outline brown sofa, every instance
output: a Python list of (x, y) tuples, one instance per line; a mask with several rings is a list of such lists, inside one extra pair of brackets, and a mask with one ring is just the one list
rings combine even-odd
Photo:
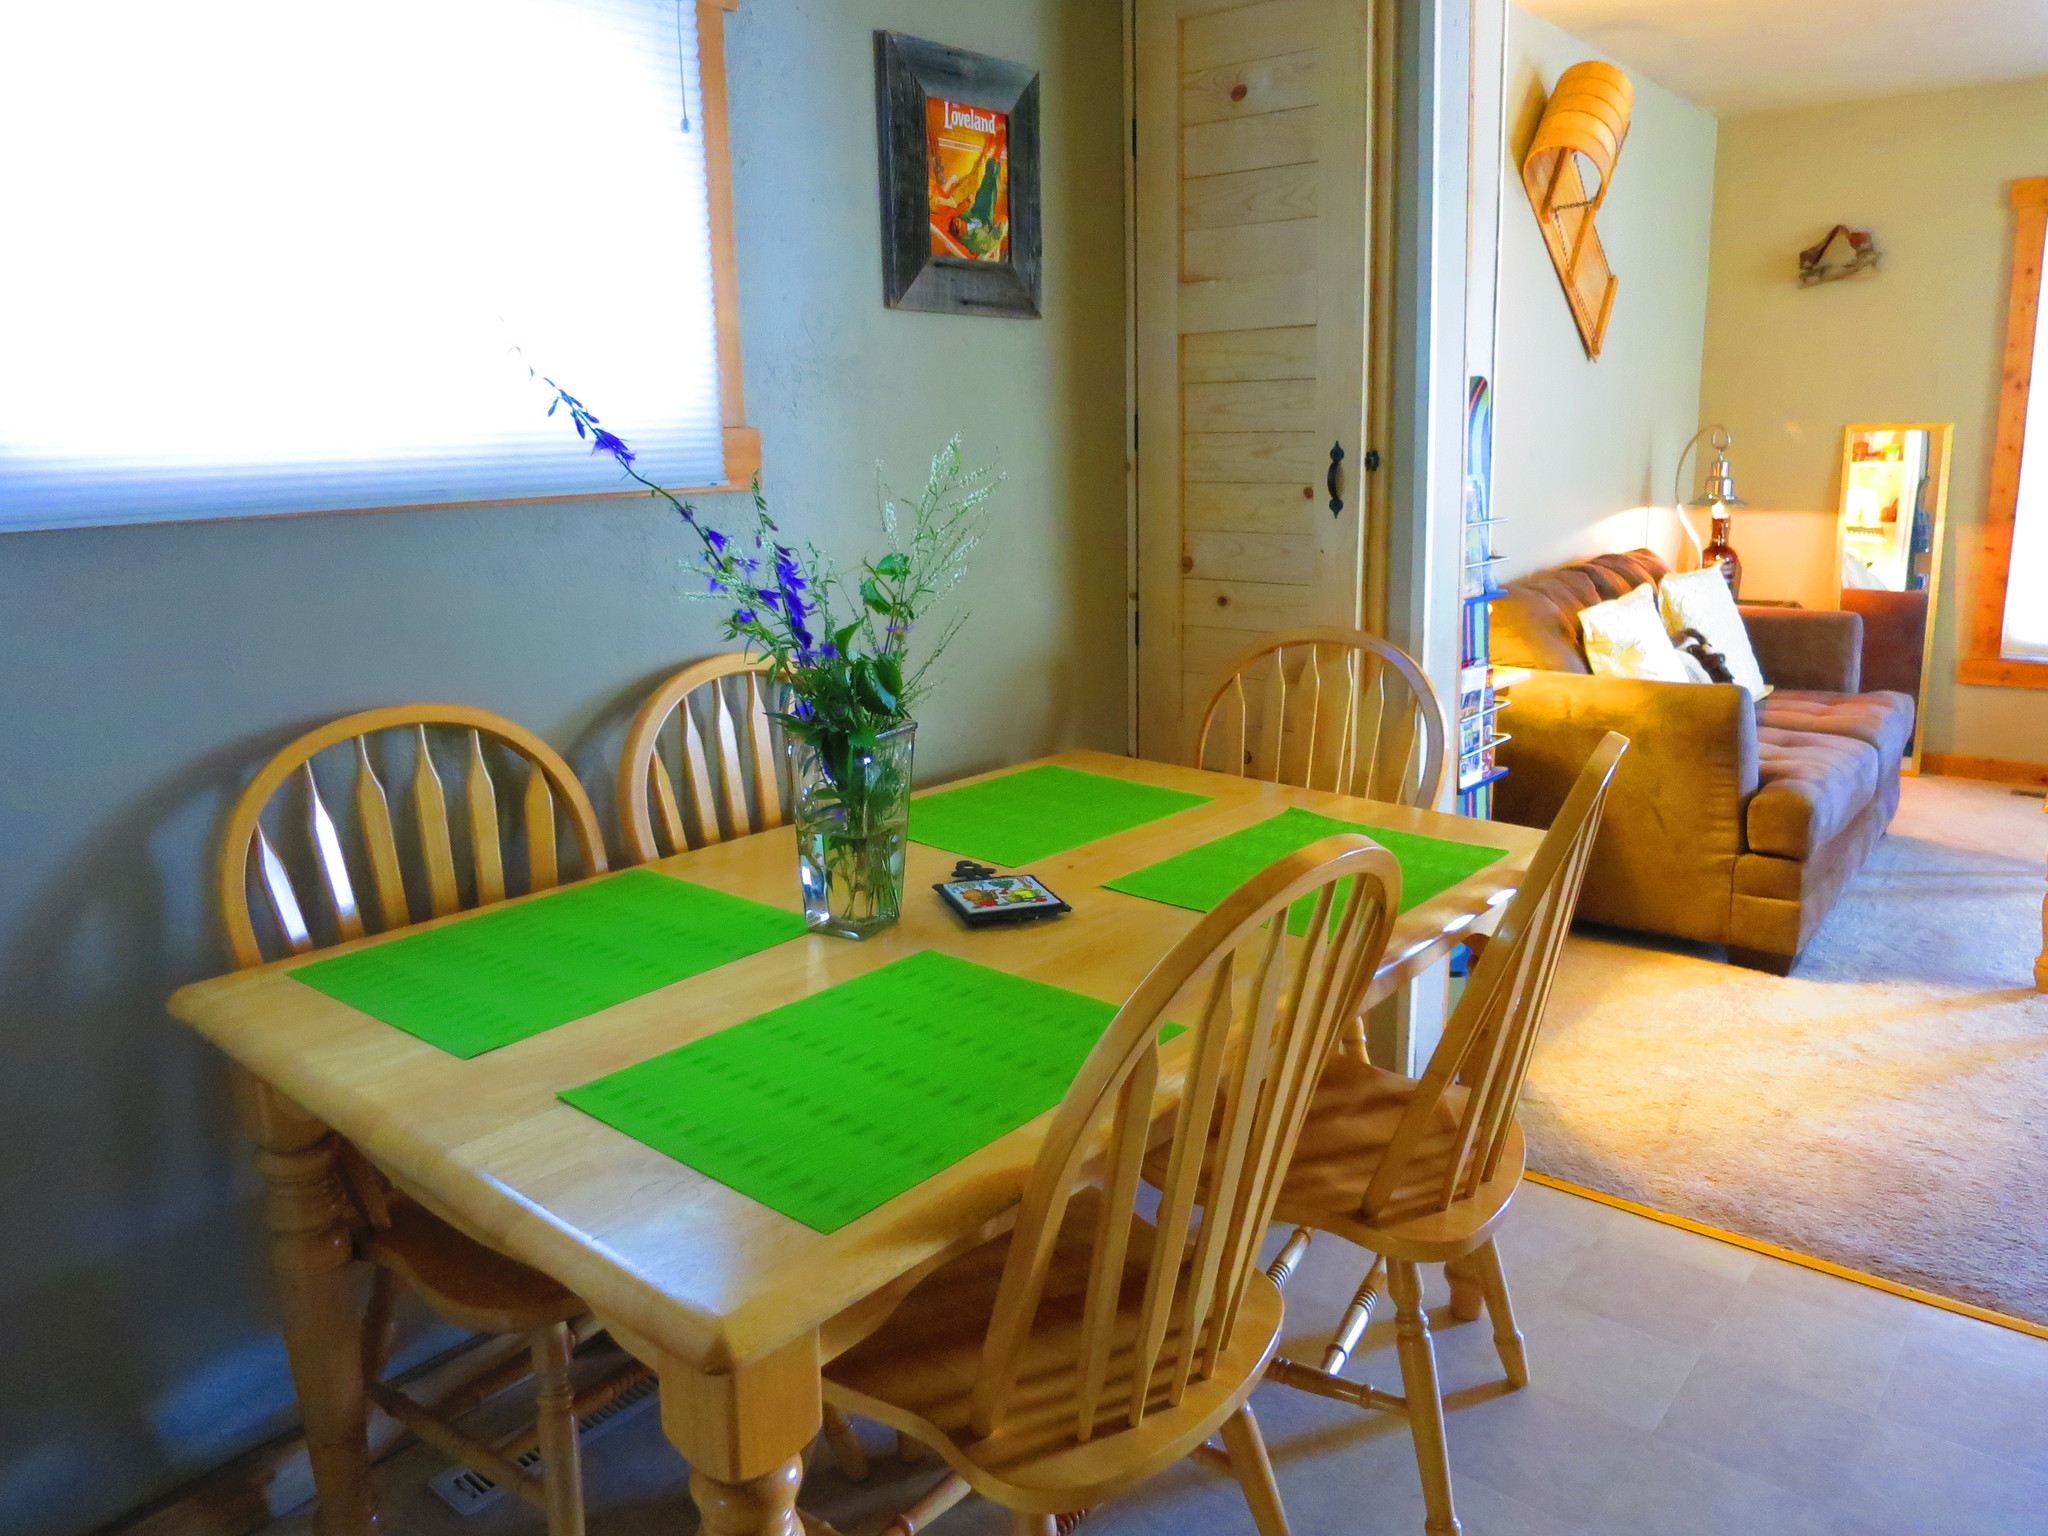
[(1900, 763), (1913, 729), (1914, 701), (1898, 692), (1858, 692), (1864, 626), (1858, 614), (1745, 606), (1742, 614), (1765, 679), (1777, 689), (1758, 705), (1737, 686), (1641, 681), (1591, 676), (1579, 643), (1578, 611), (1667, 573), (1655, 554), (1642, 549), (1535, 574), (1512, 584), (1492, 608), (1494, 661), (1533, 672), (1511, 689), (1495, 814), (1533, 827), (1548, 825), (1594, 744), (1611, 728), (1633, 742), (1615, 778), (1578, 914), (1587, 920), (1725, 946), (1733, 962), (1785, 975), (1888, 825), (1899, 799)]

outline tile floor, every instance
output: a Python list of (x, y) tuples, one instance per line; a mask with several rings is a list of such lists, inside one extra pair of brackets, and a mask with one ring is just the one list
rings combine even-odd
[[(1532, 1388), (1504, 1394), (1484, 1323), (1438, 1332), (1459, 1515), (1472, 1536), (2048, 1536), (2048, 1343), (1801, 1268), (1542, 1187), (1524, 1188), (1501, 1241), (1532, 1359)], [(1296, 1536), (1421, 1536), (1423, 1515), (1417, 1473), (1401, 1422), (1268, 1385), (1255, 1398)], [(697, 1528), (681, 1464), (647, 1410), (590, 1447), (587, 1464), (592, 1536), (686, 1536)], [(1252, 1520), (1230, 1481), (1186, 1464), (1087, 1520), (1094, 1536), (1253, 1536)], [(510, 1500), (467, 1518), (454, 1517), (423, 1485), (443, 1461), (417, 1447), (381, 1469), (393, 1536), (539, 1536), (541, 1517)], [(803, 1505), (851, 1536), (864, 1536), (935, 1480), (934, 1462), (906, 1465), (883, 1453), (866, 1485), (847, 1484), (821, 1456), (806, 1485)], [(1365, 1265), (1356, 1250), (1324, 1237), (1289, 1286), (1291, 1352), (1311, 1361)], [(1389, 1323), (1380, 1318), (1352, 1370), (1398, 1391)], [(971, 1500), (933, 1527), (954, 1536), (999, 1536), (1009, 1528), (1000, 1510)], [(266, 1536), (302, 1536), (311, 1526), (303, 1510)]]

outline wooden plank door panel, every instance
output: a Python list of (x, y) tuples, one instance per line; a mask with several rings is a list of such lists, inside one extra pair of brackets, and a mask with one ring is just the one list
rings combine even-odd
[[(1271, 630), (1307, 623), (1357, 625), (1363, 612), (1362, 530), (1367, 298), (1370, 0), (1137, 0), (1136, 226), (1139, 557), (1139, 743), (1144, 756), (1182, 757), (1217, 670), (1236, 652)], [(1333, 514), (1327, 484), (1332, 444), (1343, 444), (1341, 509)]]

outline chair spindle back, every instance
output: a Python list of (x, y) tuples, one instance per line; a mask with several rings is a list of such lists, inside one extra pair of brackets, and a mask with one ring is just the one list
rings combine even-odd
[[(532, 891), (552, 888), (562, 880), (558, 815), (566, 819), (584, 877), (607, 869), (601, 830), (587, 795), (567, 763), (541, 739), (509, 719), (464, 705), (418, 704), (377, 709), (344, 717), (299, 738), (277, 753), (246, 786), (231, 811), (221, 846), (217, 893), (237, 969), (270, 959), (256, 917), (263, 910), (284, 952), (299, 953), (506, 899), (509, 881)], [(524, 764), (513, 825), (508, 828), (492, 758), (501, 770)], [(385, 785), (403, 774), (406, 782), (396, 816)], [(453, 810), (442, 768), (452, 768), (460, 783)]]
[(668, 679), (646, 700), (630, 725), (621, 757), (617, 797), (627, 857), (638, 863), (779, 826), (786, 821), (780, 733), (768, 713), (780, 705), (769, 659), (730, 652), (692, 665)]
[[(1445, 1211), (1495, 1176), (1513, 1128), (1519, 1099), (1616, 765), (1630, 743), (1625, 736), (1609, 731), (1593, 751), (1537, 852), (1529, 872), (1490, 940), (1365, 1194), (1365, 1211), (1370, 1219), (1386, 1214), (1398, 1198), (1411, 1199), (1424, 1169), (1416, 1166), (1427, 1145), (1432, 1160), (1443, 1153), (1434, 1140), (1448, 1111), (1457, 1125), (1426, 1209)], [(1454, 1087), (1464, 1095), (1462, 1105), (1452, 1098)]]
[(1433, 805), (1440, 786), (1445, 752), (1445, 726), (1433, 687), (1411, 658), (1388, 642), (1360, 631), (1315, 626), (1270, 636), (1237, 657), (1215, 688), (1196, 739), (1191, 765), (1239, 775), (1423, 808)]
[[(1100, 1212), (1093, 1234), (1069, 1391), (1053, 1411), (1070, 1412), (1077, 1441), (1136, 1425), (1207, 1375), (1228, 1342), (1280, 1184), (1334, 1036), (1360, 1005), (1381, 960), (1399, 901), (1400, 867), (1389, 853), (1361, 835), (1325, 839), (1272, 864), (1210, 913), (1150, 972), (1108, 1027), (1057, 1110), (1027, 1188), (999, 1290), (971, 1403), (976, 1430), (991, 1434), (1009, 1412), (1044, 1412), (1048, 1383), (1020, 1378), (1063, 1223), (1075, 1193), (1095, 1182), (1093, 1156), (1102, 1145)], [(1154, 1226), (1147, 1232), (1136, 1204), (1161, 1082), (1160, 1032), (1177, 1000), (1193, 1013), (1166, 1177)], [(1289, 939), (1289, 913), (1297, 903), (1313, 908), (1303, 937)], [(1129, 1283), (1142, 1262), (1142, 1287)]]

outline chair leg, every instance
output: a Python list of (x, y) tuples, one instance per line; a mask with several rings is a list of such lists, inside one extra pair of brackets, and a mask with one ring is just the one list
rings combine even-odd
[(1523, 1335), (1516, 1324), (1502, 1262), (1494, 1242), (1489, 1241), (1472, 1255), (1479, 1282), (1483, 1290), (1486, 1308), (1492, 1322), (1495, 1345), (1510, 1385), (1517, 1389), (1526, 1388), (1530, 1377)]
[(1370, 1324), (1379, 1288), (1386, 1276), (1386, 1259), (1377, 1256), (1347, 1308), (1325, 1352), (1321, 1367), (1325, 1373), (1333, 1376), (1341, 1372)]
[(1267, 1276), (1278, 1289), (1284, 1287), (1309, 1249), (1314, 1235), (1313, 1230), (1307, 1227), (1296, 1227), (1266, 1271)]
[(382, 1379), (393, 1340), (395, 1316), (395, 1278), (391, 1271), (379, 1265), (373, 1268), (371, 1293), (364, 1312), (362, 1325), (363, 1373), (366, 1382)]
[(1450, 1293), (1450, 1312), (1460, 1322), (1474, 1322), (1483, 1314), (1485, 1298), (1484, 1286), (1474, 1253), (1444, 1263), (1444, 1272)]
[(585, 1536), (585, 1520), (579, 1440), (570, 1375), (570, 1360), (573, 1342), (569, 1325), (564, 1323), (537, 1329), (530, 1335), (533, 1367), (538, 1387), (537, 1426), (542, 1463), (541, 1471), (549, 1536)]
[(851, 1481), (864, 1481), (870, 1472), (866, 1450), (845, 1414), (828, 1402), (824, 1405), (822, 1432), (842, 1473)]
[(1260, 1536), (1289, 1536), (1289, 1528), (1270, 1460), (1259, 1427), (1250, 1408), (1247, 1404), (1223, 1422), (1222, 1433), (1232, 1470), (1245, 1496)]
[(1427, 1536), (1458, 1536), (1462, 1529), (1454, 1512), (1439, 1382), (1417, 1266), (1413, 1261), (1394, 1260), (1389, 1263), (1389, 1290), (1396, 1307), (1397, 1347), (1402, 1371), (1407, 1412), (1424, 1493)]
[(908, 1509), (902, 1512), (881, 1528), (877, 1536), (916, 1536), (940, 1516), (962, 1502), (972, 1491), (969, 1484), (956, 1474), (950, 1474)]

